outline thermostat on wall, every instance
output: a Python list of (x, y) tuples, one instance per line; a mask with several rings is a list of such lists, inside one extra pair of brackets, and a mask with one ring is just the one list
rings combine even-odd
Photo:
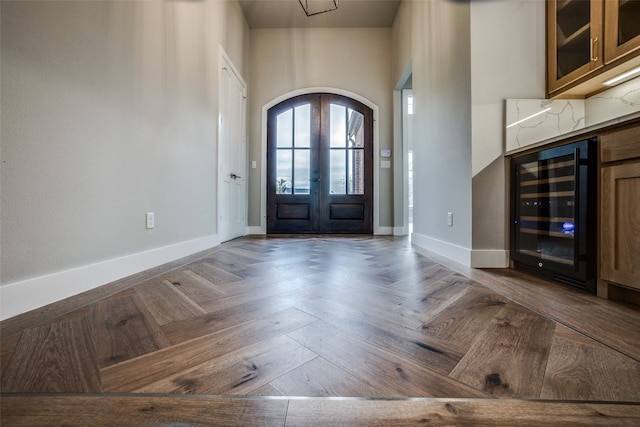
[(381, 157), (386, 158), (391, 157), (391, 150), (389, 149), (382, 149), (380, 152)]

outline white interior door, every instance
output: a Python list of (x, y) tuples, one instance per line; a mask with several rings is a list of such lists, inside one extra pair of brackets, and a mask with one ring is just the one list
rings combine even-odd
[(246, 142), (245, 137), (246, 85), (235, 69), (226, 55), (221, 54), (219, 119), (219, 150), (218, 231), (221, 242), (227, 241), (244, 235), (246, 223), (246, 188), (245, 184), (246, 172)]

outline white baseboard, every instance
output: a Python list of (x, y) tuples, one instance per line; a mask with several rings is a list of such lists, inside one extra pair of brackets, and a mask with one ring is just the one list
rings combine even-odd
[(405, 228), (406, 227), (394, 227), (393, 230), (393, 235), (396, 236), (403, 236), (407, 235)]
[(219, 239), (217, 235), (210, 235), (204, 237), (165, 246), (84, 266), (0, 286), (0, 320), (4, 320), (46, 305), (157, 266), (219, 245)]
[(374, 227), (374, 235), (393, 235), (393, 227), (385, 226), (376, 226), (378, 227)]
[(472, 250), (471, 255), (471, 267), (476, 268), (507, 268), (509, 265), (509, 251), (505, 250)]
[(264, 227), (258, 226), (250, 226), (246, 227), (246, 234), (249, 235), (262, 235), (266, 234), (266, 230), (262, 228)]
[(509, 251), (505, 250), (473, 250), (419, 234), (413, 233), (411, 237), (412, 244), (420, 248), (443, 256), (466, 266), (474, 268), (507, 268), (509, 265)]
[(471, 250), (454, 244), (412, 232), (411, 239), (412, 244), (418, 247), (438, 254), (455, 261), (466, 266), (471, 266)]

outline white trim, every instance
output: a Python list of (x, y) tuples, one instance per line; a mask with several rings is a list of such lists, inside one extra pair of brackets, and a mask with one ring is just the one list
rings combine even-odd
[(471, 255), (471, 267), (476, 268), (507, 268), (509, 265), (509, 250), (472, 250)]
[(157, 266), (220, 245), (219, 237), (214, 234), (145, 251), (71, 269), (0, 286), (0, 321), (89, 290)]
[[(408, 207), (409, 203), (408, 160), (408, 150), (409, 148), (407, 130), (407, 125), (404, 119), (405, 115), (404, 96), (404, 87), (412, 75), (412, 61), (409, 61), (398, 81), (394, 89), (393, 94), (394, 152), (394, 224), (394, 235), (409, 235), (409, 211)], [(401, 231), (395, 231), (398, 227), (402, 229)]]
[(393, 227), (393, 235), (396, 236), (405, 236), (407, 235), (406, 228), (407, 227), (401, 226), (399, 227)]
[[(221, 181), (220, 142), (222, 138), (221, 114), (220, 111), (223, 103), (222, 96), (222, 87), (223, 83), (225, 66), (228, 66), (231, 72), (236, 76), (242, 87), (243, 104), (241, 137), (242, 139), (242, 152), (244, 169), (239, 171), (239, 175), (243, 178), (244, 210), (241, 214), (245, 230), (247, 229), (248, 207), (248, 188), (246, 179), (247, 173), (246, 165), (247, 161), (247, 154), (246, 139), (247, 131), (246, 127), (247, 107), (246, 101), (247, 97), (247, 85), (239, 71), (229, 56), (221, 45), (218, 45), (218, 109), (217, 132), (216, 169), (217, 173), (216, 178), (217, 186), (216, 203), (216, 232), (225, 240), (229, 240), (221, 231), (221, 223), (220, 206), (229, 201), (222, 200)], [(238, 236), (228, 236), (232, 238)]]
[(262, 235), (266, 234), (264, 229), (260, 226), (250, 226), (246, 228), (246, 235)]
[(394, 228), (390, 226), (378, 226), (376, 230), (375, 232), (374, 230), (374, 235), (394, 235)]
[(411, 236), (411, 243), (418, 248), (433, 252), (455, 261), (466, 266), (471, 266), (471, 250), (467, 248), (419, 234), (414, 232)]
[(266, 103), (262, 108), (261, 141), (261, 199), (260, 204), (261, 208), (260, 223), (261, 234), (266, 234), (266, 218), (267, 214), (266, 199), (266, 183), (267, 127), (268, 110), (283, 101), (301, 95), (315, 93), (327, 93), (345, 96), (358, 101), (366, 105), (373, 110), (373, 121), (374, 176), (373, 231), (373, 235), (384, 235), (391, 234), (391, 227), (380, 227), (379, 222), (379, 122), (379, 107), (369, 100), (355, 93), (342, 89), (326, 87), (310, 87), (296, 90), (286, 93)]

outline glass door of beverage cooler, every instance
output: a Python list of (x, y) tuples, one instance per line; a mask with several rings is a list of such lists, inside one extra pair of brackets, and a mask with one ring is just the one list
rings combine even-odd
[(594, 167), (589, 168), (589, 150), (595, 158), (595, 141), (583, 141), (519, 157), (513, 160), (512, 175), (512, 233), (511, 257), (517, 266), (545, 273), (563, 281), (589, 289), (594, 286), (594, 263), (589, 259), (595, 248), (595, 212), (593, 208), (596, 196), (595, 191), (593, 175)]

